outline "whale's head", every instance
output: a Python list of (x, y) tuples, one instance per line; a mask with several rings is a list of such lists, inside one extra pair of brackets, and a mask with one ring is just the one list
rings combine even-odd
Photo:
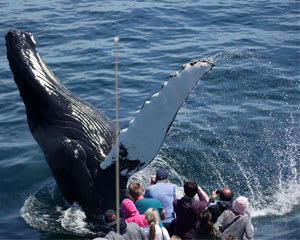
[[(97, 160), (102, 161), (109, 152), (114, 142), (114, 132), (110, 130), (114, 128), (113, 124), (102, 114), (85, 102), (75, 96), (65, 88), (48, 68), (41, 57), (36, 48), (36, 43), (32, 34), (18, 30), (11, 30), (6, 34), (7, 57), (17, 85), (25, 105), (29, 126), (32, 133), (39, 144), (48, 146), (48, 140), (44, 140), (50, 135), (56, 138), (80, 139), (86, 145), (98, 154)], [(92, 131), (93, 136), (90, 136)]]
[(17, 66), (27, 61), (29, 65), (30, 62), (28, 58), (29, 54), (28, 55), (29, 51), (35, 51), (36, 42), (35, 41), (32, 34), (23, 31), (17, 30), (9, 30), (5, 38), (6, 40), (7, 51), (7, 55), (10, 61), (10, 63), (12, 63)]
[[(9, 61), (9, 64), (14, 76), (14, 79), (19, 89), (22, 98), (26, 107), (29, 125), (33, 132), (36, 125), (47, 122), (51, 112), (56, 112), (57, 106), (55, 103), (62, 100), (58, 98), (62, 93), (66, 92), (63, 86), (59, 84), (53, 73), (48, 69), (38, 52), (36, 50), (36, 43), (31, 33), (18, 30), (9, 30), (5, 38), (7, 50), (7, 57)], [(67, 104), (61, 104), (58, 109), (62, 110)], [(54, 119), (57, 115), (53, 115)]]

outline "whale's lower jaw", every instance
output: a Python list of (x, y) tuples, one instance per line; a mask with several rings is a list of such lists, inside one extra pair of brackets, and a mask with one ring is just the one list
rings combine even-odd
[[(71, 203), (76, 202), (81, 206), (88, 216), (95, 216), (102, 213), (106, 208), (115, 208), (116, 204), (115, 199), (116, 195), (115, 164), (115, 126), (107, 117), (75, 96), (62, 86), (51, 71), (47, 67), (35, 48), (35, 42), (31, 34), (16, 30), (10, 30), (6, 36), (7, 54), (11, 69), (25, 105), (30, 131), (42, 150), (59, 188), (66, 200)], [(178, 111), (200, 78), (212, 68), (214, 64), (207, 60), (195, 60), (183, 66), (180, 71), (172, 74), (168, 83), (164, 83), (159, 93), (153, 95), (151, 101), (147, 101), (131, 123), (128, 128), (122, 131), (119, 136), (120, 144), (120, 195), (121, 199), (125, 197), (127, 180), (131, 175), (145, 167), (154, 159)]]

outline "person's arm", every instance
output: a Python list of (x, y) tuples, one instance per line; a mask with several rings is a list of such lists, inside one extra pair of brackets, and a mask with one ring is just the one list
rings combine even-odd
[(177, 204), (177, 199), (175, 198), (173, 202), (174, 216), (175, 220), (176, 218)]
[(152, 198), (149, 188), (146, 188), (146, 190), (144, 196), (146, 198)]
[(156, 184), (156, 176), (154, 175), (151, 176), (151, 180), (150, 184), (152, 185)]
[(216, 194), (217, 190), (216, 188), (211, 194), (211, 197), (209, 198), (208, 205), (210, 205), (214, 203), (215, 203), (215, 199), (217, 198), (217, 192)]
[(208, 200), (207, 201), (203, 194), (201, 190), (200, 189), (202, 188), (198, 187), (198, 191), (197, 194), (200, 202), (199, 205), (201, 205), (201, 208), (205, 208), (207, 206)]
[(163, 239), (166, 240), (170, 240), (170, 236), (166, 228), (163, 228), (162, 233), (163, 235)]
[(216, 224), (218, 229), (220, 230), (223, 224), (223, 220), (225, 215), (224, 216), (225, 210), (218, 218)]
[(251, 240), (249, 239), (253, 239), (254, 233), (254, 229), (252, 223), (251, 225), (251, 221), (249, 218), (246, 224), (245, 233), (246, 239)]
[[(198, 187), (198, 188), (202, 194), (206, 201), (207, 203), (209, 200), (209, 198), (206, 192), (199, 186)], [(199, 199), (200, 199), (200, 198), (199, 197)]]
[(160, 215), (161, 220), (165, 220), (166, 216), (165, 210), (161, 202), (157, 199), (156, 198), (157, 204), (156, 202), (157, 208), (159, 211), (158, 211)]
[(176, 189), (174, 184), (173, 186), (173, 200), (177, 199), (176, 198)]
[(160, 214), (161, 220), (165, 220), (166, 218), (166, 214), (165, 209), (162, 209), (160, 212)]

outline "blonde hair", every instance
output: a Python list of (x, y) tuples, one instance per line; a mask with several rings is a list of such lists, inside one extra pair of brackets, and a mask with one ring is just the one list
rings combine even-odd
[(149, 236), (149, 240), (155, 240), (155, 226), (158, 222), (159, 220), (158, 211), (154, 208), (150, 208), (146, 210), (145, 214), (147, 221), (150, 226)]
[(179, 236), (175, 235), (174, 235), (169, 239), (172, 240), (181, 240), (181, 238)]

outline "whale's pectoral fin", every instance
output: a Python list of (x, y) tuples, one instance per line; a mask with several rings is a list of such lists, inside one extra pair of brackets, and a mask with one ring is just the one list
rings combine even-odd
[(95, 183), (93, 177), (90, 172), (88, 168), (86, 160), (87, 158), (87, 154), (84, 148), (84, 144), (79, 141), (70, 139), (64, 137), (57, 141), (57, 138), (48, 148), (46, 158), (54, 176), (61, 192), (66, 199), (70, 203), (77, 202), (81, 206), (89, 206), (89, 209), (83, 209), (86, 211), (96, 211), (97, 208), (99, 208), (99, 203), (96, 202), (95, 199), (99, 199), (95, 194)]
[[(194, 60), (189, 63), (181, 66), (181, 71), (177, 72), (171, 74), (169, 81), (163, 84), (160, 92), (153, 95), (151, 101), (147, 101), (142, 107), (127, 129), (121, 131), (119, 137), (119, 144), (120, 170), (122, 175), (128, 176), (145, 167), (155, 158), (168, 131), (178, 111), (186, 99), (201, 77), (212, 69), (214, 63), (209, 60)], [(114, 146), (112, 150), (100, 167), (105, 169), (115, 162), (116, 156), (116, 149)]]

